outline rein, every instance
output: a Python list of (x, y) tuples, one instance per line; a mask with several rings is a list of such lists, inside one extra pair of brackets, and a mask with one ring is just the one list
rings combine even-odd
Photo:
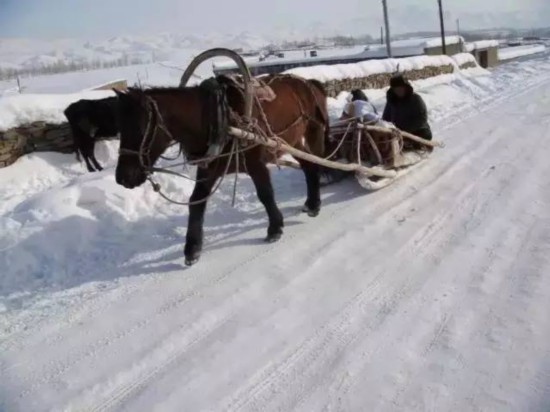
[[(151, 174), (156, 172), (184, 178), (196, 182), (208, 180), (207, 178), (198, 180), (186, 175), (164, 168), (149, 166), (145, 163), (150, 163), (150, 153), (159, 130), (163, 131), (173, 142), (175, 140), (173, 136), (166, 126), (166, 125), (155, 100), (149, 96), (146, 96), (147, 102), (148, 119), (142, 142), (139, 150), (134, 150), (122, 148), (119, 149), (119, 155), (137, 156), (141, 166), (144, 170), (147, 176), (147, 180), (151, 183), (153, 190), (158, 193), (161, 197), (173, 204), (184, 206), (197, 205), (208, 201), (220, 187), (229, 170), (233, 157), (236, 157), (237, 167), (232, 205), (235, 205), (236, 190), (239, 161), (239, 152), (243, 152), (259, 145), (251, 145), (243, 150), (239, 150), (237, 138), (233, 139), (231, 149), (228, 153), (224, 153), (216, 156), (205, 157), (192, 161), (170, 166), (174, 167), (187, 164), (198, 165), (207, 163), (213, 160), (220, 160), (221, 158), (228, 157), (224, 171), (221, 178), (208, 196), (196, 201), (182, 202), (171, 199), (163, 192), (160, 184), (152, 179)], [(168, 160), (175, 160), (183, 151), (181, 146), (177, 157), (172, 159), (161, 156), (161, 158)], [(156, 115), (156, 122), (153, 120)], [(177, 144), (177, 142), (169, 146)]]
[[(165, 133), (172, 141), (175, 140), (173, 136), (167, 128), (161, 115), (157, 104), (155, 100), (148, 96), (145, 96), (148, 104), (147, 110), (148, 114), (148, 119), (147, 124), (140, 147), (139, 151), (122, 148), (119, 149), (119, 155), (134, 155), (138, 157), (141, 166), (147, 173), (153, 167), (146, 165), (144, 160), (146, 155), (150, 163), (150, 153), (159, 129)], [(157, 120), (152, 128), (154, 115), (157, 115)], [(181, 152), (181, 146), (180, 148), (180, 154)]]

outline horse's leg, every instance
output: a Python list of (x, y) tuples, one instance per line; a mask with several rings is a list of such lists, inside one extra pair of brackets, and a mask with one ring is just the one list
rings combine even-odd
[(92, 163), (90, 160), (90, 158), (87, 153), (82, 153), (82, 157), (84, 158), (88, 172), (95, 172), (96, 170), (92, 164)]
[[(76, 155), (77, 161), (81, 162), (82, 158), (83, 158), (86, 164), (87, 169), (90, 173), (95, 171), (94, 167), (91, 163), (89, 157), (89, 152), (87, 146), (88, 146), (87, 142), (90, 137), (78, 127), (72, 125), (72, 122), (70, 127), (73, 141), (73, 145)], [(92, 154), (93, 152), (93, 146), (92, 148)]]
[(103, 169), (103, 168), (97, 160), (93, 151), (90, 157), (91, 162), (92, 162), (95, 167), (97, 171), (102, 171)]
[(99, 171), (103, 170), (102, 166), (100, 165), (95, 156), (95, 145), (96, 141), (94, 137), (90, 136), (86, 136), (86, 139), (82, 143), (82, 149), (87, 162), (91, 162), (94, 168), (93, 171)]
[(268, 233), (265, 241), (272, 243), (278, 241), (281, 237), (283, 232), (284, 222), (283, 216), (275, 201), (274, 192), (271, 180), (270, 172), (265, 164), (258, 161), (247, 164), (247, 170), (256, 188), (258, 198), (264, 206), (268, 215), (269, 220)]
[[(320, 192), (320, 175), (321, 169), (318, 165), (302, 159), (297, 159), (300, 164), (305, 176), (307, 188), (307, 198), (303, 210), (311, 217), (315, 217), (319, 214), (321, 205)], [(325, 146), (324, 142), (325, 136), (324, 129), (316, 123), (310, 122), (307, 126), (304, 136), (307, 147), (302, 147), (302, 144), (298, 144), (297, 149), (308, 151), (317, 156), (324, 156)]]
[(307, 198), (303, 210), (305, 212), (311, 217), (315, 217), (319, 214), (321, 206), (320, 187), (320, 167), (313, 163), (301, 159), (297, 159), (305, 175), (307, 188)]
[(197, 181), (190, 199), (191, 203), (206, 199), (198, 204), (191, 204), (189, 207), (189, 215), (185, 246), (184, 251), (186, 265), (190, 266), (194, 264), (200, 259), (203, 243), (203, 230), (204, 216), (207, 204), (206, 198), (211, 194), (211, 190), (220, 174), (213, 173), (211, 169), (207, 169), (198, 167), (196, 177)]

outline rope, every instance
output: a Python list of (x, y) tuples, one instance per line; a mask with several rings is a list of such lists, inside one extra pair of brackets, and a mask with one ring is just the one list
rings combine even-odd
[(326, 160), (328, 160), (332, 158), (341, 148), (344, 142), (347, 137), (353, 123), (351, 122), (350, 122), (344, 134), (336, 148), (330, 155), (324, 158)]
[[(233, 187), (232, 202), (232, 207), (235, 207), (235, 201), (236, 197), (238, 180), (239, 166), (239, 151), (237, 150), (235, 154), (236, 160), (235, 159), (236, 166), (234, 183)], [(234, 145), (238, 144), (237, 143), (237, 141), (234, 137), (233, 142)]]
[[(392, 153), (386, 156), (382, 156), (377, 146), (380, 145), (391, 143), (395, 140), (397, 140), (400, 153), (403, 149), (404, 141), (400, 131), (396, 129), (391, 129), (391, 138), (376, 141), (375, 144), (373, 137), (365, 130), (367, 139), (376, 157), (380, 164), (384, 164), (393, 158)], [(348, 119), (347, 122), (339, 122), (337, 128), (340, 129), (347, 124), (346, 130), (344, 135), (342, 138), (338, 147), (327, 159), (335, 155), (344, 144), (346, 135), (349, 131), (352, 125), (355, 129), (356, 132), (358, 126), (357, 119)], [(351, 142), (352, 146), (351, 150), (357, 152), (357, 158), (359, 162), (361, 158), (360, 151), (362, 138), (359, 134), (357, 139)], [(366, 126), (368, 125), (372, 125), (376, 123), (374, 120), (369, 122), (363, 122), (360, 124)], [(334, 130), (331, 134), (335, 134)]]
[(361, 142), (362, 132), (359, 130), (357, 130), (357, 163), (360, 164), (361, 164)]
[(220, 187), (228, 173), (232, 158), (233, 158), (234, 152), (236, 146), (237, 140), (234, 138), (232, 147), (231, 154), (228, 160), (224, 171), (221, 177), (218, 181), (215, 187), (211, 190), (209, 194), (202, 199), (196, 201), (182, 202), (174, 200), (170, 198), (165, 194), (162, 191), (161, 185), (155, 181), (149, 176), (147, 180), (151, 183), (153, 190), (159, 194), (163, 198), (167, 201), (173, 204), (180, 206), (189, 206), (201, 204), (207, 202), (217, 191)]
[[(177, 160), (182, 153), (183, 150), (180, 143), (180, 149), (179, 147), (178, 154), (173, 158), (171, 158), (161, 155), (160, 158), (167, 161), (173, 161)], [(173, 142), (167, 149), (167, 150), (174, 146), (178, 144), (178, 142)]]
[(383, 164), (383, 159), (381, 154), (378, 148), (369, 132), (365, 129), (363, 129), (363, 131), (368, 140), (369, 143), (376, 156), (379, 163), (379, 164)]

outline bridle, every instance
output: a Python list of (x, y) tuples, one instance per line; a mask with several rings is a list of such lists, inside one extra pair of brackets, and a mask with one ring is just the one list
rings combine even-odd
[[(148, 118), (147, 124), (139, 150), (135, 150), (119, 148), (119, 156), (137, 156), (142, 167), (146, 175), (146, 179), (151, 183), (153, 190), (166, 200), (174, 204), (185, 206), (201, 204), (205, 202), (217, 191), (228, 172), (232, 159), (236, 159), (238, 172), (239, 152), (237, 139), (233, 139), (230, 151), (226, 154), (216, 156), (212, 159), (219, 159), (227, 156), (227, 162), (222, 176), (215, 187), (212, 189), (210, 194), (199, 200), (186, 202), (179, 202), (172, 199), (162, 192), (160, 184), (154, 181), (151, 175), (155, 172), (173, 175), (198, 182), (199, 181), (180, 173), (164, 168), (158, 168), (146, 164), (151, 162), (150, 153), (159, 130), (163, 131), (170, 139), (171, 141), (175, 140), (166, 126), (157, 104), (155, 100), (149, 96), (145, 95), (147, 103)], [(211, 159), (202, 158), (195, 162), (189, 162), (199, 164)], [(233, 205), (235, 201), (236, 181), (238, 174), (235, 174), (235, 184), (233, 198)], [(180, 145), (180, 154), (182, 149)], [(156, 121), (153, 117), (156, 116)]]
[[(151, 150), (158, 134), (159, 130), (165, 133), (171, 141), (175, 140), (173, 136), (166, 126), (157, 104), (155, 100), (149, 96), (144, 95), (147, 103), (146, 109), (148, 113), (148, 117), (147, 124), (139, 150), (134, 150), (123, 148), (119, 148), (119, 155), (134, 156), (138, 157), (140, 165), (148, 175), (156, 170), (151, 164)], [(154, 118), (156, 115), (156, 122)]]

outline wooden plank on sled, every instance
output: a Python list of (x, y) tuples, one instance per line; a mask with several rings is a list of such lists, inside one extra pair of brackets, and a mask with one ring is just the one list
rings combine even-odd
[(270, 148), (284, 151), (295, 157), (329, 168), (339, 170), (359, 173), (366, 176), (373, 176), (391, 178), (396, 176), (396, 172), (391, 170), (383, 170), (366, 167), (359, 164), (343, 164), (325, 159), (297, 149), (285, 143), (282, 139), (276, 140), (272, 138), (266, 139), (253, 133), (245, 131), (241, 129), (230, 127), (229, 130), (229, 134), (241, 139), (247, 140), (257, 144), (261, 144)]
[[(356, 124), (351, 126), (353, 131), (354, 126), (360, 129), (365, 129), (368, 131), (372, 131), (385, 134), (392, 134), (392, 129), (384, 127), (365, 124), (359, 122), (355, 119), (347, 119), (341, 120), (331, 124), (330, 129), (330, 134), (336, 134), (345, 133), (350, 125), (350, 123), (356, 122)], [(441, 142), (427, 140), (407, 132), (397, 129), (401, 133), (402, 137), (429, 147), (437, 147), (441, 148), (445, 147), (445, 144)]]

